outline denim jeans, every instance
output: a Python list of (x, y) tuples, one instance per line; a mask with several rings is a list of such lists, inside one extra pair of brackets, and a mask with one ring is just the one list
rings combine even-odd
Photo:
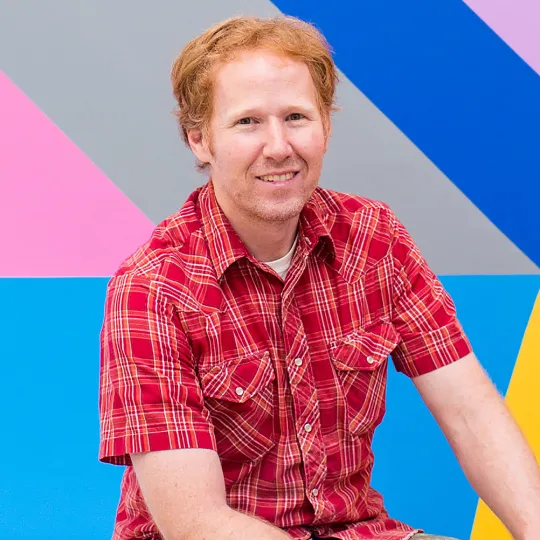
[[(437, 534), (416, 534), (410, 539), (413, 540), (459, 540), (456, 538), (452, 538), (449, 536), (441, 536)], [(318, 540), (315, 536), (311, 536), (311, 540)]]
[(445, 536), (426, 534), (417, 534), (413, 536), (411, 540), (457, 540), (457, 539)]

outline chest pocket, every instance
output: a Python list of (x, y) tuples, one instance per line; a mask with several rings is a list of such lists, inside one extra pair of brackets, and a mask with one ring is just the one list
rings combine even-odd
[(371, 431), (380, 424), (385, 414), (386, 404), (387, 361), (389, 356), (399, 342), (399, 335), (392, 325), (388, 323), (381, 323), (366, 330), (352, 333), (335, 344), (330, 350), (331, 359), (342, 390), (345, 407), (345, 420), (352, 434), (361, 435)]
[(275, 445), (274, 430), (274, 390), (275, 372), (268, 352), (259, 352), (223, 366), (215, 366), (207, 371), (198, 369), (206, 405), (210, 413), (214, 428), (219, 455), (223, 459), (242, 462), (248, 460), (254, 461), (262, 457)]

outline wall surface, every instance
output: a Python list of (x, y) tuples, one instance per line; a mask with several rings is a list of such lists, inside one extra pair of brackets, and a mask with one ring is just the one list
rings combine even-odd
[[(154, 225), (175, 211), (204, 179), (195, 171), (193, 157), (179, 141), (168, 74), (175, 55), (192, 37), (219, 20), (238, 14), (267, 16), (285, 13), (316, 23), (332, 45), (341, 77), (332, 141), (321, 181), (323, 186), (387, 201), (407, 227), (455, 300), (460, 317), (482, 363), (506, 398), (540, 457), (540, 219), (540, 5), (534, 0), (367, 1), (257, 0), (140, 1), (0, 0), (0, 297), (1, 379), (0, 408), (4, 439), (0, 449), (0, 536), (16, 540), (99, 540), (110, 537), (122, 469), (97, 463), (98, 430), (97, 393), (100, 330), (106, 282), (120, 262), (149, 237)], [(376, 437), (375, 487), (382, 491), (391, 514), (417, 527), (462, 538), (501, 540), (510, 538), (469, 487), (445, 440), (408, 380), (390, 370), (387, 416)]]

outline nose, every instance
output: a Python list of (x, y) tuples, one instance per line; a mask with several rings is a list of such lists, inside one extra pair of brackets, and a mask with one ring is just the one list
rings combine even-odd
[(272, 159), (276, 161), (283, 161), (292, 155), (293, 151), (289, 141), (286, 127), (282, 122), (277, 119), (272, 119), (268, 124), (265, 140), (263, 154), (265, 158)]

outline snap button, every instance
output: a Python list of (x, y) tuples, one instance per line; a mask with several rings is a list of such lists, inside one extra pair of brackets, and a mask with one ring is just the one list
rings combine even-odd
[(309, 424), (305, 424), (304, 429), (308, 433), (312, 431), (312, 428), (311, 424), (307, 423)]
[(368, 364), (370, 364), (370, 365), (374, 363), (375, 361), (375, 360), (372, 356), (368, 356), (367, 359)]
[(235, 391), (238, 396), (242, 396), (244, 392), (244, 391), (241, 387), (237, 387)]
[(296, 366), (301, 366), (303, 362), (304, 361), (300, 358), (296, 358), (294, 361)]

